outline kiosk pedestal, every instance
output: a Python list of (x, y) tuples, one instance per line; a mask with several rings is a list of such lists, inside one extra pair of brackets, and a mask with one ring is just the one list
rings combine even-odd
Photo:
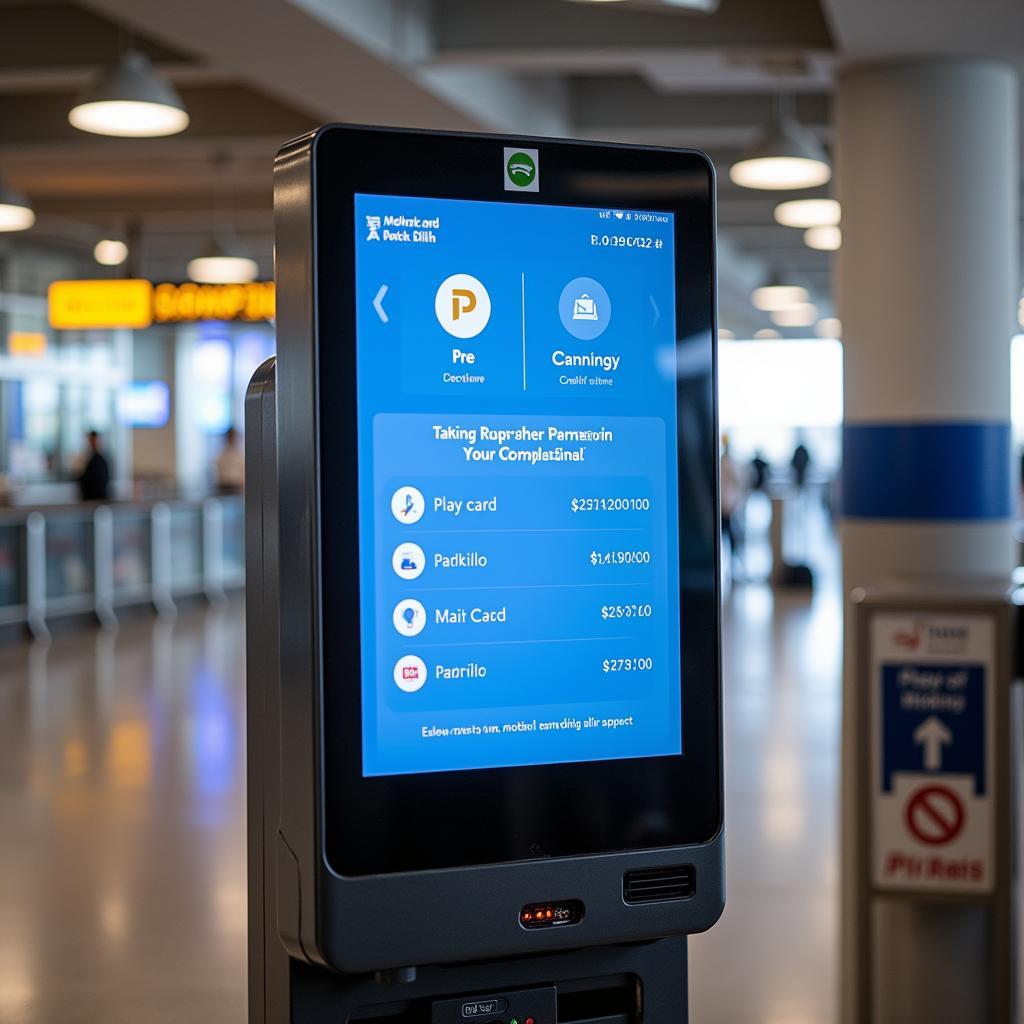
[[(346, 1024), (350, 1021), (372, 1020), (388, 1024), (460, 1024), (474, 1019), (489, 1024), (639, 1024), (687, 1024), (687, 941), (685, 936), (496, 961), (401, 969), (378, 975), (347, 975), (292, 958), (279, 938), (278, 913), (290, 914), (290, 851), (278, 832), (281, 810), (281, 716), (277, 584), (279, 567), (275, 393), (275, 364), (271, 358), (255, 374), (246, 399), (247, 682), (248, 795), (249, 1024)], [(445, 920), (438, 922), (438, 942), (443, 943)]]

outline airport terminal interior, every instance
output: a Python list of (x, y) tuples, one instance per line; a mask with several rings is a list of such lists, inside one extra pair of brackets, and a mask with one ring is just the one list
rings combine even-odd
[[(709, 486), (706, 512), (720, 529), (721, 669), (726, 901), (720, 921), (689, 939), (689, 1019), (696, 1024), (1019, 1024), (1024, 998), (1018, 891), (1024, 728), (1015, 608), (1023, 603), (1024, 279), (1022, 272), (1024, 5), (1018, 0), (80, 0), (0, 0), (0, 1024), (239, 1024), (247, 1019), (247, 781), (246, 546), (246, 392), (255, 371), (275, 354), (284, 275), (275, 282), (274, 159), (281, 145), (327, 123), (346, 123), (703, 150), (713, 165), (717, 215), (714, 422), (721, 516)], [(363, 325), (449, 333), (464, 350), (501, 305), (459, 267), (451, 312), (440, 297), (413, 329), (384, 256), (379, 281), (355, 283)], [(599, 206), (603, 235), (631, 248), (669, 182), (629, 179), (626, 155), (621, 207), (598, 203), (614, 173), (578, 174), (579, 207)], [(611, 381), (619, 366), (598, 356), (607, 291), (582, 264), (551, 313)], [(487, 260), (518, 260), (540, 275), (559, 256), (561, 241), (527, 233), (512, 246), (488, 234), (481, 212), (467, 244)], [(508, 141), (492, 200), (547, 186), (544, 142)], [(668, 379), (683, 378), (696, 336), (671, 338)], [(359, 254), (382, 225), (357, 195)], [(703, 428), (681, 398), (678, 445), (686, 449)], [(667, 330), (653, 275), (639, 314)], [(395, 549), (394, 573), (412, 580), (422, 548)], [(527, 391), (527, 272), (522, 278), (522, 391)], [(401, 170), (414, 197), (419, 153), (413, 136)], [(411, 631), (422, 604), (395, 607)], [(585, 1018), (610, 1024), (642, 1018), (608, 1013)], [(673, 267), (691, 281), (690, 250)]]

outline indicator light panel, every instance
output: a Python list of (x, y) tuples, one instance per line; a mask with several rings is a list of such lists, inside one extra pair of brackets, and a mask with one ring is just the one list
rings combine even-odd
[(583, 904), (577, 900), (563, 900), (529, 904), (520, 910), (519, 921), (521, 926), (528, 930), (566, 926), (578, 924), (582, 920), (584, 911)]

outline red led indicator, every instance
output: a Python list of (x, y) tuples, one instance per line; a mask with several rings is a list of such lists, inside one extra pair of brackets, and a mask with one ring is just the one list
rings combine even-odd
[(520, 923), (522, 927), (531, 929), (557, 927), (577, 924), (582, 920), (584, 913), (583, 904), (577, 900), (567, 900), (549, 903), (528, 905), (520, 909)]

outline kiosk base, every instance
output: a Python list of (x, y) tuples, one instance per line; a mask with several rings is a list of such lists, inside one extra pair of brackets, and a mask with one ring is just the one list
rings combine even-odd
[(647, 943), (598, 947), (514, 959), (397, 970), (381, 975), (343, 975), (291, 957), (281, 935), (297, 944), (298, 897), (285, 884), (279, 888), (278, 858), (286, 851), (278, 832), (281, 810), (278, 677), (278, 621), (274, 596), (278, 570), (274, 360), (270, 359), (255, 374), (246, 399), (247, 682), (248, 813), (249, 1024), (347, 1024), (359, 1021), (392, 1024), (539, 1024), (682, 1024), (687, 1021), (687, 944), (682, 936)]
[(250, 1024), (342, 1024), (371, 1020), (380, 1024), (454, 1024), (476, 1019), (486, 1024), (529, 1024), (618, 1024), (687, 1024), (687, 938), (679, 937), (643, 945), (594, 948), (551, 956), (465, 965), (421, 968), (411, 983), (381, 983), (368, 976), (344, 976), (293, 960), (289, 960), (287, 1014), (281, 1019), (249, 1017)]

